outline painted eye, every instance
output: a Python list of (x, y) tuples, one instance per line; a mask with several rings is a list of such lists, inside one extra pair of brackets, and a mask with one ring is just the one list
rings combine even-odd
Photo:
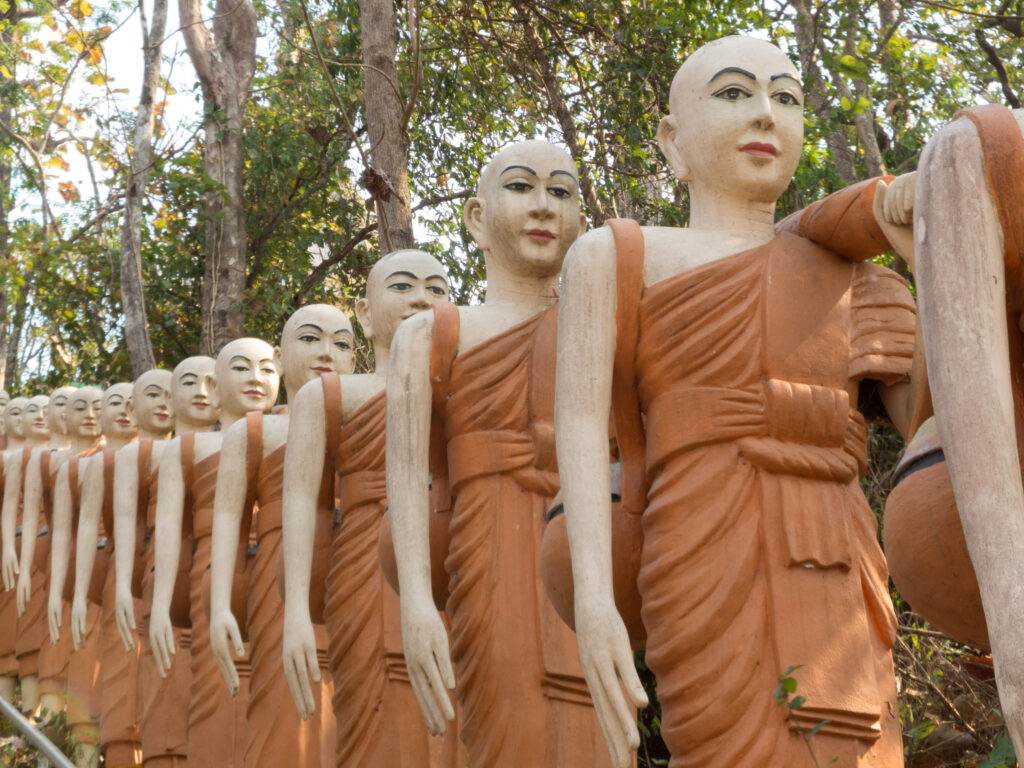
[(773, 96), (779, 103), (788, 106), (800, 106), (800, 102), (798, 98), (791, 93), (787, 92), (780, 92)]
[(728, 86), (715, 93), (713, 97), (731, 101), (737, 101), (749, 97), (750, 95), (746, 90), (738, 86)]
[(406, 292), (412, 289), (413, 286), (409, 283), (405, 282), (397, 282), (389, 285), (388, 288), (399, 292)]
[(338, 341), (334, 343), (337, 348), (343, 351), (349, 351), (353, 348), (348, 342), (344, 341)]
[(428, 286), (427, 290), (437, 296), (442, 297), (446, 295), (446, 289), (438, 286)]
[(553, 187), (548, 189), (550, 194), (559, 199), (569, 199), (573, 197), (573, 193), (569, 190), (563, 187)]
[(320, 339), (316, 336), (311, 334), (305, 334), (299, 337), (299, 340), (305, 343), (314, 343)]
[(505, 184), (504, 188), (517, 193), (527, 192), (533, 189), (533, 186), (524, 181), (512, 181)]

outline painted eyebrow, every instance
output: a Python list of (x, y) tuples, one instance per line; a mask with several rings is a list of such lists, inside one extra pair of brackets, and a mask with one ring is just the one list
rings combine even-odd
[(792, 75), (788, 73), (778, 73), (770, 77), (770, 81), (774, 82), (775, 81), (782, 78), (787, 78), (797, 83), (802, 89), (802, 85), (799, 80)]
[(445, 276), (437, 274), (427, 276), (426, 280), (440, 280), (447, 285), (447, 280)]
[(164, 390), (161, 386), (156, 384), (150, 384), (145, 387), (144, 392), (147, 392), (154, 389), (159, 392)]
[(297, 330), (301, 330), (303, 328), (311, 328), (321, 333), (323, 332), (323, 329), (317, 325), (313, 323), (305, 323), (301, 325)]
[(119, 393), (112, 393), (105, 398), (108, 402), (114, 399), (115, 398), (120, 398), (124, 399), (124, 396)]
[(335, 334), (345, 334), (351, 336), (354, 334), (350, 329), (346, 328), (339, 328), (332, 333)]
[(556, 170), (551, 172), (551, 176), (559, 174), (563, 174), (568, 176), (574, 180), (578, 182), (577, 177), (572, 173), (568, 171), (562, 170)]
[(708, 82), (709, 84), (723, 74), (732, 73), (736, 73), (744, 76), (752, 80), (756, 81), (757, 79), (755, 75), (749, 71), (738, 67), (733, 66), (724, 68), (716, 73)]
[(536, 176), (537, 174), (535, 170), (527, 166), (523, 165), (510, 165), (503, 170), (500, 175), (502, 175), (507, 172), (514, 169), (519, 169), (524, 170), (528, 172), (532, 175)]
[(386, 279), (390, 279), (395, 277), (402, 276), (407, 277), (413, 279), (418, 279), (417, 275), (411, 272), (407, 271), (397, 271), (390, 274)]
[(252, 362), (249, 358), (243, 355), (237, 354), (229, 358), (229, 363), (233, 362), (237, 360), (240, 360), (246, 363), (251, 364)]

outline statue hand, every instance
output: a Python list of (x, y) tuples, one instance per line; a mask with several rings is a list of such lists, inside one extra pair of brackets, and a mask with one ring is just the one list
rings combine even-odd
[(87, 608), (85, 599), (79, 596), (75, 596), (72, 606), (71, 617), (71, 629), (75, 652), (83, 649), (86, 641), (87, 627)]
[(211, 649), (230, 694), (233, 698), (239, 691), (239, 677), (231, 653), (233, 648), (236, 658), (244, 658), (244, 649), (237, 621), (229, 609), (221, 609), (211, 615), (210, 624), (210, 637)]
[(170, 620), (168, 609), (158, 610), (154, 605), (150, 618), (150, 639), (152, 651), (158, 672), (162, 678), (166, 678), (171, 668), (172, 657), (175, 653), (173, 630)]
[(873, 210), (874, 218), (897, 254), (913, 268), (915, 255), (915, 250), (912, 224), (914, 191), (913, 174), (906, 174), (895, 179), (890, 187), (883, 181), (878, 182), (873, 202)]
[[(989, 635), (992, 641), (992, 653), (995, 671), (995, 676), (1001, 707), (1007, 730), (1018, 754), (1024, 753), (1024, 648), (1017, 640), (1019, 624), (1014, 623), (1010, 632), (990, 628)], [(1004, 637), (1011, 642), (1003, 642)], [(1018, 610), (1010, 613), (1020, 613)]]
[(31, 595), (31, 576), (28, 569), (24, 572), (18, 574), (16, 600), (18, 617), (20, 618), (24, 616), (27, 604)]
[(15, 587), (19, 570), (18, 559), (13, 547), (5, 547), (2, 556), (2, 579), (4, 591), (9, 591)]
[(305, 720), (315, 712), (315, 701), (310, 683), (310, 678), (314, 682), (320, 682), (320, 673), (313, 625), (307, 609), (305, 615), (297, 616), (291, 615), (286, 605), (283, 641), (283, 660), (285, 675), (299, 714)]
[(444, 734), (447, 722), (454, 719), (454, 711), (449, 692), (456, 685), (451, 664), (446, 628), (428, 593), (426, 601), (403, 596), (401, 600), (401, 622), (405, 659), (410, 680), (429, 732), (434, 735)]
[(119, 632), (125, 647), (126, 652), (132, 652), (135, 647), (135, 637), (136, 627), (134, 601), (130, 591), (118, 585), (116, 589), (115, 606), (115, 616)]
[(592, 698), (595, 711), (609, 747), (613, 764), (618, 768), (627, 768), (640, 742), (636, 721), (636, 710), (647, 706), (648, 699), (636, 671), (627, 631), (613, 601), (609, 598), (597, 605), (576, 606), (576, 629), (581, 663)]
[(47, 613), (51, 642), (55, 645), (59, 642), (60, 630), (62, 624), (63, 602), (60, 594), (52, 594), (48, 596), (47, 607)]

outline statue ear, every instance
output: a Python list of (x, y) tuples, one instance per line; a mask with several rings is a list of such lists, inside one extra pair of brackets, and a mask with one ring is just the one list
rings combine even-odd
[(279, 375), (283, 375), (284, 367), (280, 345), (273, 347), (273, 354), (272, 358), (274, 366), (277, 370)]
[(369, 341), (373, 342), (374, 334), (370, 313), (370, 305), (367, 298), (363, 297), (356, 301), (354, 307), (356, 318), (362, 328), (365, 338)]
[(678, 126), (676, 116), (668, 115), (660, 121), (658, 131), (658, 142), (661, 149), (674, 173), (679, 180), (685, 182), (690, 180), (690, 170), (684, 150), (680, 147)]
[(489, 246), (486, 235), (486, 229), (483, 222), (484, 202), (480, 197), (473, 197), (467, 201), (464, 207), (464, 221), (469, 231), (477, 245), (483, 250), (487, 250)]

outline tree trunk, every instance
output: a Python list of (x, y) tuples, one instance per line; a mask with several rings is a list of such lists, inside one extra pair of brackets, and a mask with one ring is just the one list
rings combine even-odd
[[(4, 150), (0, 155), (0, 264), (9, 265), (13, 261), (9, 252), (9, 216), (12, 205), (11, 192), (12, 161), (10, 152)], [(9, 280), (5, 279), (0, 287), (0, 388), (6, 388), (14, 376), (8, 376), (9, 370), (12, 375), (14, 370), (8, 366), (9, 346), (9, 326), (8, 321), (9, 299), (8, 288)], [(6, 13), (0, 15), (0, 22), (6, 23), (0, 30), (0, 51), (13, 51), (14, 19), (17, 8), (17, 3), (13, 3)], [(5, 89), (14, 80), (17, 56), (5, 56), (5, 65), (11, 76), (7, 78), (0, 72), (0, 89)], [(0, 104), (0, 121), (7, 125), (11, 125), (12, 113), (9, 100), (3, 100)]]
[(134, 379), (156, 365), (149, 333), (141, 265), (141, 240), (142, 206), (153, 157), (152, 137), (155, 117), (153, 107), (154, 94), (158, 86), (162, 43), (166, 26), (167, 0), (154, 0), (152, 25), (146, 30), (144, 1), (140, 0), (139, 5), (143, 26), (144, 75), (138, 108), (133, 152), (129, 159), (130, 165), (126, 194), (120, 253), (120, 272), (126, 343)]
[(364, 66), (364, 93), (371, 158), (375, 169), (390, 180), (394, 193), (386, 201), (377, 196), (381, 253), (416, 246), (413, 234), (408, 175), (409, 140), (406, 107), (400, 92), (396, 59), (397, 37), (392, 0), (359, 0), (361, 23), (362, 55)]
[(206, 252), (201, 307), (202, 316), (201, 353), (213, 356), (227, 342), (242, 335), (244, 323), (244, 301), (247, 243), (243, 189), (244, 146), (243, 131), (248, 92), (254, 69), (257, 28), (255, 10), (250, 0), (216, 0), (212, 34), (202, 19), (200, 0), (179, 0), (179, 14), (187, 48), (201, 85), (204, 98), (204, 167), (209, 178), (219, 186), (207, 192), (205, 198)]

